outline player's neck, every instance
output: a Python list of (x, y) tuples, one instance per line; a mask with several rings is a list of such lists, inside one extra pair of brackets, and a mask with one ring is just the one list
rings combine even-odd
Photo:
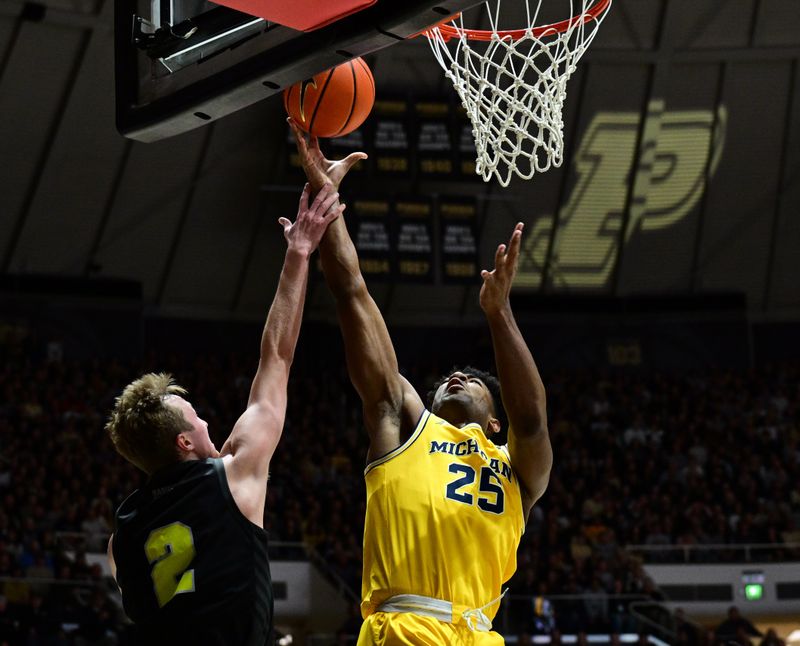
[(483, 428), (479, 421), (472, 419), (468, 412), (456, 407), (442, 407), (437, 413), (437, 415), (456, 428), (462, 428), (471, 424), (477, 424)]

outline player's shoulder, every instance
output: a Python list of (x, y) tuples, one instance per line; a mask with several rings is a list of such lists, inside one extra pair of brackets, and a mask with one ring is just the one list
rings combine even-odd
[(185, 497), (186, 488), (195, 488), (199, 480), (211, 478), (215, 480), (222, 479), (223, 483), (225, 477), (221, 459), (209, 458), (204, 460), (193, 459), (175, 463), (157, 471), (150, 476), (145, 484), (131, 493), (118, 508), (118, 515), (133, 511), (158, 499), (168, 495)]
[(118, 524), (120, 519), (124, 518), (139, 507), (142, 496), (142, 488), (135, 490), (127, 496), (117, 508), (115, 515)]

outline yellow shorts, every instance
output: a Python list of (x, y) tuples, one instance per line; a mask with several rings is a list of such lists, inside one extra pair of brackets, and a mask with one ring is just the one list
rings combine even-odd
[(473, 631), (465, 624), (452, 624), (440, 621), (435, 618), (408, 613), (396, 613), (374, 612), (363, 622), (358, 639), (357, 646), (434, 646), (451, 645), (474, 646), (499, 646), (504, 644), (504, 640), (500, 633)]

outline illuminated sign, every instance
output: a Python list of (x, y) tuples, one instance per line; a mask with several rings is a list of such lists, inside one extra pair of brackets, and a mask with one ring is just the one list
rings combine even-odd
[(760, 584), (747, 584), (744, 589), (745, 593), (745, 598), (750, 601), (754, 601), (761, 600), (763, 596), (763, 586)]
[(550, 275), (554, 287), (581, 288), (602, 288), (606, 286), (615, 266), (630, 186), (633, 181), (628, 224), (624, 234), (624, 242), (628, 242), (634, 233), (655, 231), (673, 226), (687, 216), (696, 206), (705, 189), (706, 175), (713, 176), (723, 153), (727, 123), (727, 109), (722, 105), (717, 110), (667, 111), (663, 99), (650, 102), (642, 130), (641, 151), (637, 165), (633, 168), (641, 122), (640, 113), (616, 112), (600, 112), (591, 121), (575, 154), (574, 166), (578, 181), (558, 214), (555, 232), (552, 214), (539, 218), (524, 239), (516, 286), (539, 288), (544, 267), (550, 254)]
[(743, 590), (744, 596), (747, 601), (761, 601), (764, 595), (764, 587), (765, 577), (763, 571), (743, 571), (742, 576)]

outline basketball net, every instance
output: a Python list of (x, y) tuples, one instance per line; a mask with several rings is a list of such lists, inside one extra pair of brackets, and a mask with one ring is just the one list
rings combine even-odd
[(559, 165), (563, 162), (563, 109), (567, 84), (579, 60), (593, 40), (612, 0), (565, 0), (573, 17), (556, 24), (534, 28), (543, 0), (525, 0), (528, 28), (512, 31), (501, 31), (498, 27), (501, 0), (485, 2), (491, 29), (487, 31), (465, 29), (462, 15), (425, 32), (437, 61), (453, 83), (471, 123), (477, 151), (476, 172), (487, 182), (494, 175), (502, 186), (507, 187), (514, 173), (525, 180)]

